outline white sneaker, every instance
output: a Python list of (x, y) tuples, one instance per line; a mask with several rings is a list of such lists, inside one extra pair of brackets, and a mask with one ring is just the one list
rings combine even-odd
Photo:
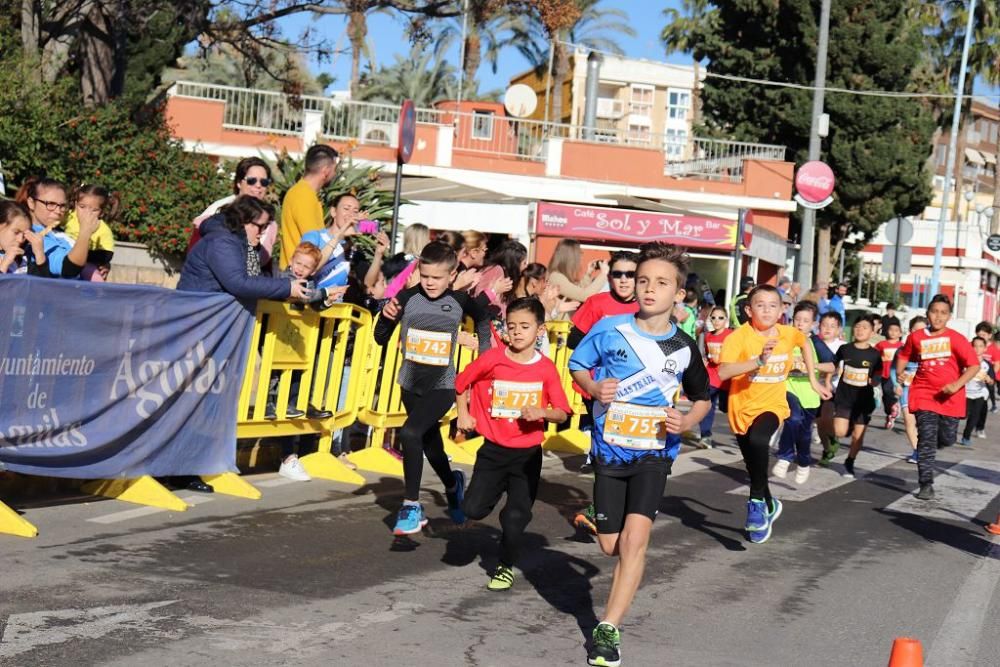
[(296, 481), (309, 481), (312, 479), (305, 470), (301, 462), (296, 455), (292, 455), (285, 460), (281, 465), (279, 469), (279, 475), (288, 479)]
[(786, 460), (779, 459), (772, 469), (772, 474), (776, 477), (783, 479), (786, 477), (790, 466), (790, 462)]
[(772, 451), (777, 451), (778, 447), (778, 444), (782, 430), (783, 425), (779, 425), (779, 427), (771, 437), (769, 444), (769, 449)]
[(822, 446), (822, 442), (819, 435), (817, 426), (814, 423), (811, 430), (811, 439), (812, 445), (817, 447)]
[(985, 430), (979, 430), (974, 433), (976, 438), (983, 439), (984, 439), (988, 436), (986, 436)]
[(808, 480), (810, 473), (810, 467), (797, 466), (795, 475), (794, 479), (795, 483), (799, 485), (804, 484)]

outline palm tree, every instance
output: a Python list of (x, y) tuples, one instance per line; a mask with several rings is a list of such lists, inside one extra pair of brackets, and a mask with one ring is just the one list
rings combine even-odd
[(566, 44), (578, 45), (594, 50), (623, 55), (625, 51), (615, 39), (615, 35), (635, 36), (636, 32), (629, 24), (627, 12), (618, 8), (606, 9), (599, 7), (603, 0), (566, 0), (562, 3), (544, 0), (531, 3), (537, 8), (528, 32), (519, 36), (518, 49), (539, 71), (547, 65), (551, 52), (552, 56), (552, 118), (557, 122), (564, 121), (562, 93), (564, 84), (569, 74), (569, 55)]
[[(499, 53), (505, 48), (518, 45), (520, 38), (528, 32), (529, 26), (524, 16), (509, 5), (492, 0), (469, 0), (464, 51), (464, 58), (462, 64), (464, 80), (470, 82), (475, 80), (480, 66), (484, 60), (490, 65), (493, 73), (497, 73)], [(439, 39), (461, 39), (463, 19), (459, 16), (445, 22), (439, 34)]]
[(443, 56), (451, 40), (443, 40), (432, 50), (427, 50), (421, 45), (414, 45), (407, 56), (394, 54), (395, 64), (364, 73), (359, 88), (359, 98), (368, 101), (396, 104), (410, 98), (417, 107), (429, 107), (436, 101), (455, 97), (458, 88), (457, 71), (455, 67), (447, 63)]
[(697, 51), (697, 44), (692, 35), (701, 32), (717, 17), (717, 10), (710, 8), (709, 0), (683, 0), (681, 11), (675, 8), (664, 9), (668, 22), (661, 32), (660, 38), (664, 45), (668, 54), (677, 52), (694, 54), (694, 84), (692, 96), (693, 124), (697, 124), (701, 115), (700, 84), (700, 57)]

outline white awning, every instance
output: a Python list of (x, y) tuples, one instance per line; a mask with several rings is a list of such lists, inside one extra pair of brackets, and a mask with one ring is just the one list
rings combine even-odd
[(966, 161), (971, 164), (982, 166), (986, 164), (986, 162), (981, 154), (976, 150), (969, 147), (965, 148), (965, 153)]
[(754, 225), (752, 238), (750, 246), (747, 250), (746, 254), (777, 266), (784, 266), (786, 262), (788, 249), (787, 240), (768, 230), (758, 225)]
[(987, 164), (996, 164), (996, 156), (994, 153), (983, 151), (979, 151), (982, 156)]

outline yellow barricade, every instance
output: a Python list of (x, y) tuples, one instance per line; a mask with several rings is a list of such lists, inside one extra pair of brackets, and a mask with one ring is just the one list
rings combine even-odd
[[(320, 312), (308, 308), (298, 309), (282, 303), (262, 301), (258, 304), (251, 345), (238, 407), (237, 438), (280, 437), (313, 434), (320, 435), (318, 451), (300, 459), (312, 477), (361, 485), (366, 480), (331, 454), (333, 432), (348, 427), (356, 421), (365, 390), (372, 338), (372, 318), (366, 310), (347, 304), (337, 304)], [(307, 413), (311, 407), (332, 412), (333, 416), (327, 419), (285, 418), (290, 406)], [(271, 390), (276, 382), (276, 395), (271, 398), (277, 418), (268, 420), (265, 416)], [(351, 370), (342, 396), (342, 379), (349, 365)], [(351, 343), (354, 350), (347, 356)]]
[(563, 426), (549, 423), (546, 433), (546, 439), (542, 447), (548, 450), (559, 451), (575, 454), (587, 454), (590, 450), (590, 436), (579, 428), (581, 417), (587, 412), (582, 397), (573, 387), (573, 382), (568, 365), (571, 351), (566, 344), (573, 324), (568, 321), (546, 322), (546, 328), (549, 341), (549, 356), (559, 371), (563, 387), (573, 413), (568, 423)]

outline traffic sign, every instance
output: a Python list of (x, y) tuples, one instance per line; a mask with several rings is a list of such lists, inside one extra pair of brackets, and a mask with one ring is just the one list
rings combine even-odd
[(988, 249), (994, 252), (1000, 252), (1000, 234), (993, 234), (988, 237), (986, 243)]
[(887, 223), (885, 232), (889, 242), (895, 244), (905, 244), (911, 240), (913, 235), (913, 225), (908, 219), (897, 217), (892, 219)]
[(416, 125), (414, 104), (412, 100), (407, 99), (402, 102), (398, 124), (399, 132), (397, 158), (399, 163), (408, 163), (412, 155), (414, 145)]
[[(885, 246), (883, 249), (882, 262), (882, 272), (889, 274), (899, 273), (904, 274), (909, 273), (911, 269), (912, 249), (908, 247)], [(900, 260), (898, 268), (896, 266), (896, 259)]]

